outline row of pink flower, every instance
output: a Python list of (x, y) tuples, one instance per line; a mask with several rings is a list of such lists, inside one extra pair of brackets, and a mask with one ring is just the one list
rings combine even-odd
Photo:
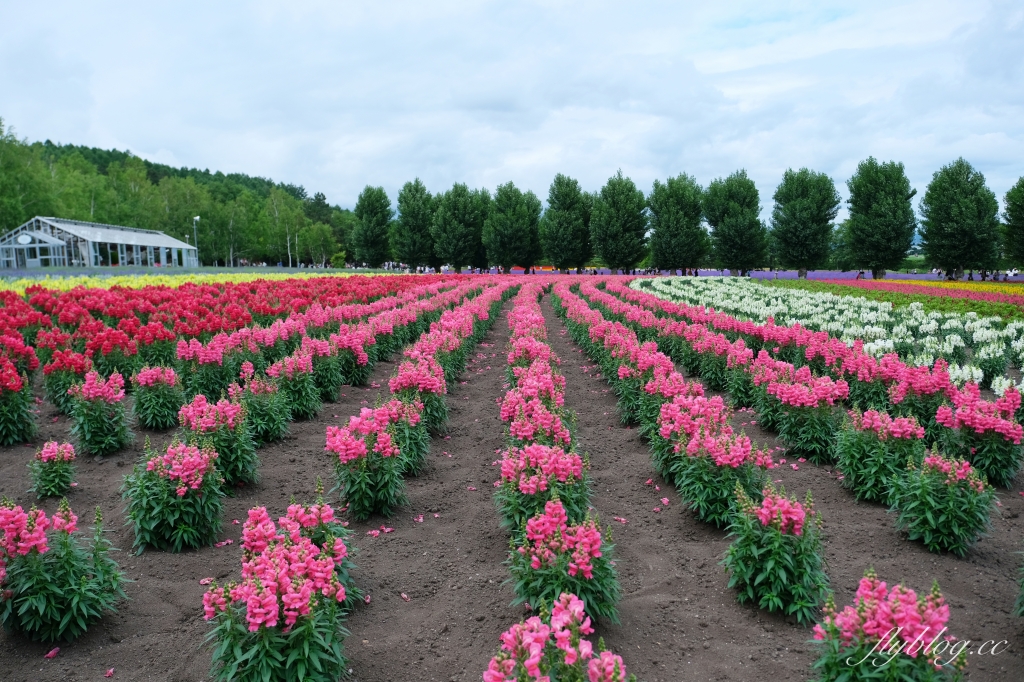
[[(897, 585), (890, 589), (871, 572), (860, 581), (855, 597), (855, 603), (839, 612), (826, 605), (823, 621), (838, 628), (842, 643), (848, 645), (855, 641), (868, 642), (881, 642), (897, 637), (906, 645), (902, 652), (914, 658), (923, 653), (927, 656), (932, 654), (925, 649), (931, 641), (942, 634), (949, 618), (949, 608), (937, 591), (920, 599), (913, 590)], [(827, 636), (821, 624), (814, 626), (814, 640), (825, 640)]]
[(67, 394), (88, 401), (100, 401), (112, 404), (120, 402), (125, 397), (124, 382), (123, 376), (117, 372), (112, 373), (106, 381), (98, 372), (90, 371), (85, 376), (84, 383), (74, 385), (68, 389)]
[[(768, 452), (754, 449), (748, 436), (735, 434), (728, 422), (731, 412), (720, 397), (706, 398), (700, 382), (688, 382), (675, 369), (671, 359), (659, 351), (654, 341), (641, 344), (632, 329), (616, 321), (608, 321), (584, 299), (571, 291), (569, 283), (560, 281), (553, 290), (560, 298), (569, 318), (588, 327), (589, 337), (595, 341), (601, 341), (610, 355), (620, 362), (618, 374), (620, 379), (635, 378), (648, 395), (655, 396), (662, 402), (659, 420), (659, 433), (663, 438), (675, 440), (673, 449), (691, 456), (708, 456), (719, 466), (738, 467), (750, 461), (759, 467), (771, 468), (775, 466)], [(637, 306), (615, 306), (615, 311), (628, 319), (651, 321), (652, 317), (647, 315)], [(604, 300), (600, 291), (591, 282), (583, 281), (579, 293)]]
[(77, 517), (64, 502), (50, 519), (45, 512), (34, 507), (27, 512), (21, 507), (6, 500), (0, 501), (0, 585), (6, 578), (7, 563), (13, 556), (24, 556), (34, 551), (40, 554), (46, 553), (49, 547), (46, 533), (48, 529), (69, 533), (77, 531)]
[(519, 667), (528, 675), (530, 680), (545, 681), (549, 679), (541, 669), (547, 651), (551, 645), (559, 652), (565, 665), (570, 666), (585, 663), (588, 682), (624, 682), (627, 678), (626, 668), (620, 656), (607, 651), (595, 656), (592, 643), (584, 637), (594, 632), (590, 619), (586, 616), (584, 602), (571, 593), (562, 593), (552, 607), (549, 625), (539, 617), (533, 616), (522, 623), (517, 624), (501, 635), (501, 652), (491, 660), (483, 676), (483, 682), (513, 682), (521, 680)]
[(141, 370), (133, 377), (133, 381), (137, 386), (148, 387), (159, 385), (174, 386), (178, 385), (178, 376), (173, 368), (156, 366), (158, 367), (146, 367)]
[(551, 478), (563, 483), (572, 480), (581, 480), (583, 471), (583, 460), (579, 454), (562, 448), (533, 443), (521, 448), (510, 448), (505, 451), (501, 464), (501, 479), (505, 482), (515, 483), (519, 491), (525, 494), (533, 495), (547, 490)]
[(519, 553), (530, 558), (532, 568), (536, 570), (554, 563), (559, 555), (567, 552), (571, 554), (568, 573), (571, 577), (581, 573), (586, 580), (592, 578), (592, 570), (591, 560), (602, 556), (601, 548), (602, 536), (594, 520), (589, 519), (578, 525), (568, 526), (567, 515), (560, 500), (546, 502), (544, 513), (529, 519), (526, 525), (526, 537), (527, 543), (517, 548)]
[[(400, 452), (396, 445), (394, 445), (388, 428), (392, 421), (392, 416), (396, 414), (396, 409), (388, 405), (377, 409), (362, 408), (359, 416), (350, 416), (348, 425), (344, 427), (327, 426), (325, 450), (335, 453), (342, 465), (366, 457), (371, 450), (383, 457), (399, 456)], [(398, 400), (394, 400), (390, 403), (403, 404)], [(368, 441), (372, 443), (371, 447), (366, 446)]]
[[(797, 325), (790, 327), (777, 326), (770, 319), (763, 325), (741, 320), (697, 306), (674, 303), (614, 282), (608, 282), (605, 291), (600, 291), (591, 282), (581, 286), (581, 293), (613, 311), (654, 327), (663, 335), (682, 334), (688, 338), (705, 335), (721, 335), (725, 332), (745, 334), (761, 339), (767, 345), (775, 344), (775, 351), (788, 344), (803, 349), (809, 361), (820, 359), (837, 374), (861, 381), (880, 381), (888, 386), (891, 399), (898, 404), (909, 395), (928, 396), (942, 394), (955, 404), (958, 416), (943, 415), (946, 425), (957, 429), (961, 426), (999, 433), (1007, 440), (1020, 444), (1022, 429), (1013, 419), (1014, 405), (1020, 405), (1020, 394), (1013, 388), (1007, 390), (1003, 397), (994, 402), (980, 400), (977, 385), (970, 383), (958, 390), (950, 380), (945, 362), (940, 359), (931, 368), (908, 366), (892, 353), (879, 360), (864, 353), (862, 341), (857, 340), (852, 348), (823, 332), (814, 332)], [(750, 366), (755, 383), (785, 381), (793, 382), (796, 378), (782, 361), (775, 360), (762, 351)], [(644, 314), (652, 309), (689, 319), (690, 323)], [(843, 393), (838, 379), (828, 388), (834, 400)], [(805, 399), (809, 392), (805, 391), (786, 395), (795, 400)], [(704, 327), (702, 332), (689, 332), (692, 326)], [(732, 349), (742, 342), (740, 338), (732, 344)], [(725, 348), (721, 343), (713, 348)], [(711, 326), (719, 332), (710, 332)]]
[(932, 454), (925, 457), (922, 465), (924, 470), (929, 470), (946, 475), (945, 483), (948, 487), (954, 485), (964, 481), (968, 487), (979, 493), (984, 493), (987, 486), (979, 474), (967, 460), (944, 457), (938, 454)]
[(346, 597), (345, 587), (337, 580), (335, 568), (348, 552), (342, 540), (336, 538), (332, 547), (319, 547), (301, 533), (301, 529), (327, 518), (333, 519), (333, 511), (325, 505), (314, 511), (293, 509), (275, 525), (264, 507), (251, 508), (243, 528), (243, 544), (242, 579), (240, 583), (211, 588), (204, 596), (204, 618), (209, 620), (228, 607), (228, 601), (244, 605), (249, 631), (258, 632), (261, 626), (275, 627), (283, 620), (285, 632), (289, 631), (301, 617), (309, 614), (318, 596), (343, 602)]
[(197, 394), (191, 402), (181, 407), (178, 413), (180, 423), (191, 431), (203, 433), (213, 432), (222, 427), (232, 430), (241, 424), (242, 406), (239, 402), (221, 398), (217, 403), (210, 403), (204, 394)]
[(806, 511), (800, 502), (786, 497), (769, 489), (763, 491), (764, 495), (761, 506), (755, 513), (763, 526), (776, 525), (784, 534), (801, 535), (806, 516)]
[(926, 429), (922, 428), (914, 417), (900, 417), (894, 418), (886, 413), (873, 410), (867, 410), (862, 413), (856, 410), (850, 410), (848, 413), (854, 429), (861, 431), (873, 431), (880, 440), (884, 441), (891, 438), (912, 440), (917, 439), (924, 439)]
[(76, 455), (75, 450), (72, 444), (67, 442), (61, 443), (54, 441), (48, 441), (34, 457), (41, 462), (46, 463), (58, 461), (65, 462), (70, 462), (76, 460)]
[(160, 477), (165, 478), (176, 484), (176, 492), (178, 496), (183, 496), (190, 490), (197, 490), (202, 486), (204, 477), (214, 470), (217, 453), (210, 448), (202, 449), (193, 445), (178, 442), (170, 444), (163, 455), (156, 455), (148, 460), (146, 466), (147, 471), (155, 471)]

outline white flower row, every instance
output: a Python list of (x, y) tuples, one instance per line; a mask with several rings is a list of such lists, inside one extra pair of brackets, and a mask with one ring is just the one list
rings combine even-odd
[(857, 339), (863, 341), (865, 352), (877, 357), (894, 352), (908, 364), (930, 366), (940, 356), (950, 363), (950, 373), (956, 383), (980, 379), (986, 369), (991, 376), (1003, 375), (1007, 362), (1024, 367), (1024, 324), (1017, 322), (1006, 324), (1000, 317), (981, 317), (974, 313), (926, 312), (920, 302), (896, 308), (890, 303), (853, 295), (840, 296), (835, 294), (769, 286), (747, 278), (672, 277), (633, 281), (632, 286), (673, 301), (711, 308), (738, 318), (763, 323), (771, 318), (779, 325), (800, 325), (811, 330), (824, 331), (852, 346)]

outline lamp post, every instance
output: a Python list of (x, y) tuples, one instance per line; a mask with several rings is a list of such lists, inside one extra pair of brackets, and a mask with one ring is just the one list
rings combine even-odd
[(200, 216), (195, 216), (193, 219), (194, 242), (196, 251), (196, 264), (198, 268), (200, 265), (198, 254), (198, 246), (197, 229), (197, 225), (200, 220)]

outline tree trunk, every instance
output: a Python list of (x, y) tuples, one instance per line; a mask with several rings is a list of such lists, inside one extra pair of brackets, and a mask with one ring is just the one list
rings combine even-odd
[(802, 269), (798, 269), (798, 279), (806, 279), (808, 274), (808, 269), (804, 269), (800, 268)]
[(879, 280), (877, 279), (882, 279), (885, 277), (886, 271), (885, 269), (872, 269), (872, 279)]

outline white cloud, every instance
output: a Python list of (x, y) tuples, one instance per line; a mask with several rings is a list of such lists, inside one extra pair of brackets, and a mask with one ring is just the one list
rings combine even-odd
[(418, 176), (435, 192), (458, 181), (491, 188), (509, 179), (543, 197), (555, 172), (569, 173), (594, 190), (620, 167), (646, 191), (654, 180), (687, 171), (704, 184), (743, 166), (758, 183), (765, 206), (785, 168), (806, 166), (832, 174), (841, 190), (857, 162), (869, 155), (903, 161), (920, 192), (938, 167), (962, 155), (983, 171), (999, 197), (1024, 173), (1024, 16), (1015, 3), (956, 0), (740, 3), (484, 2), (267, 2), (229, 7), (222, 3), (181, 3), (166, 7), (69, 3), (7, 7), (0, 29), (0, 114), (25, 137), (125, 149), (165, 163), (266, 176), (325, 192), (330, 200), (350, 207), (364, 184), (382, 184), (393, 197), (404, 182)]

